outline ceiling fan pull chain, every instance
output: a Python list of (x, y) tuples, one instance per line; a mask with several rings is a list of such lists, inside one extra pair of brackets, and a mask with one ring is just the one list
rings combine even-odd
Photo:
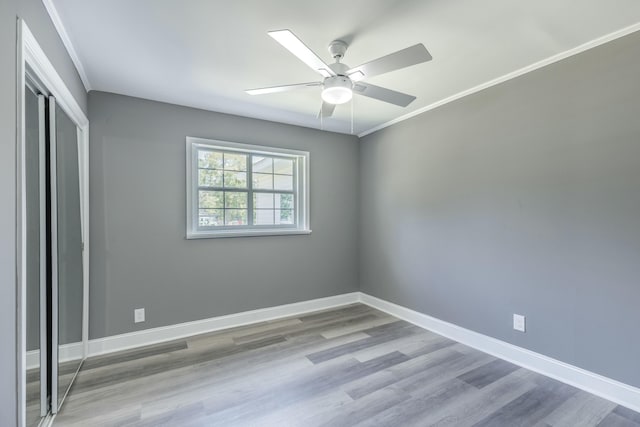
[(354, 134), (354, 98), (352, 98), (351, 103), (351, 134)]
[(324, 129), (323, 122), (323, 117), (324, 117), (322, 105), (321, 106), (320, 115), (321, 127), (321, 131), (325, 130)]

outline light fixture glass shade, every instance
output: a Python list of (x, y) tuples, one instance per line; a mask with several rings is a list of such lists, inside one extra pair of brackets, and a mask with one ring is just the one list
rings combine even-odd
[(333, 87), (324, 89), (322, 93), (322, 99), (326, 102), (332, 104), (342, 104), (347, 102), (352, 99), (352, 90), (348, 88), (342, 87)]
[(351, 100), (353, 95), (352, 88), (352, 83), (349, 78), (342, 76), (336, 76), (325, 79), (324, 84), (324, 88), (321, 96), (324, 101), (331, 104), (342, 104)]

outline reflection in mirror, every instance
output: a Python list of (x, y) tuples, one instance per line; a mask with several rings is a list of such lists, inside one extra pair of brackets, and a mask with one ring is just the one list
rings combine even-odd
[(44, 181), (44, 173), (41, 169), (44, 165), (44, 147), (41, 143), (40, 123), (41, 119), (40, 112), (44, 113), (44, 100), (40, 98), (26, 86), (25, 91), (25, 177), (26, 199), (26, 305), (26, 348), (27, 352), (26, 363), (26, 427), (38, 426), (42, 417), (46, 412), (46, 408), (41, 406), (41, 332), (41, 316), (44, 318), (44, 311), (41, 315), (41, 290), (45, 291), (41, 284), (41, 280), (46, 280), (46, 259), (42, 254), (46, 245), (46, 240), (43, 245), (41, 241), (47, 231), (41, 226), (44, 222)]
[(82, 236), (78, 152), (78, 132), (76, 126), (61, 108), (51, 101), (50, 109), (55, 109), (55, 120), (51, 120), (55, 125), (54, 133), (55, 160), (52, 175), (55, 175), (55, 204), (55, 214), (57, 225), (54, 244), (57, 275), (57, 304), (58, 350), (57, 401), (60, 406), (83, 359), (82, 329), (83, 311), (83, 285)]

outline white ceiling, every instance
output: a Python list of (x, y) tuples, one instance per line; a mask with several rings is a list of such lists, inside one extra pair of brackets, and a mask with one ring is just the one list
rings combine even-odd
[[(134, 0), (52, 0), (92, 89), (118, 93), (194, 107), (316, 128), (322, 125), (316, 115), (320, 105), (320, 89), (255, 96), (246, 95), (245, 89), (319, 80), (319, 76), (267, 35), (268, 30), (290, 29), (327, 62), (332, 62), (326, 47), (332, 39), (342, 39), (351, 44), (343, 62), (354, 66), (417, 43), (423, 43), (434, 57), (433, 61), (372, 78), (370, 83), (417, 96), (413, 104), (403, 108), (362, 97), (354, 99), (354, 133), (359, 134), (505, 75), (624, 29), (640, 22), (640, 3), (636, 0), (397, 0), (332, 0), (318, 1), (296, 0)], [(350, 105), (337, 106), (333, 118), (324, 119), (324, 129), (344, 133), (351, 132)]]

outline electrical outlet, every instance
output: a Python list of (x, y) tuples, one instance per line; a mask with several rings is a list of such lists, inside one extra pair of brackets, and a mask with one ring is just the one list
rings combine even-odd
[(145, 309), (143, 308), (137, 308), (139, 309), (134, 309), (134, 323), (138, 323), (146, 321), (145, 320)]
[(514, 314), (513, 317), (513, 329), (521, 332), (525, 332), (526, 328), (525, 327), (525, 316), (516, 314)]

